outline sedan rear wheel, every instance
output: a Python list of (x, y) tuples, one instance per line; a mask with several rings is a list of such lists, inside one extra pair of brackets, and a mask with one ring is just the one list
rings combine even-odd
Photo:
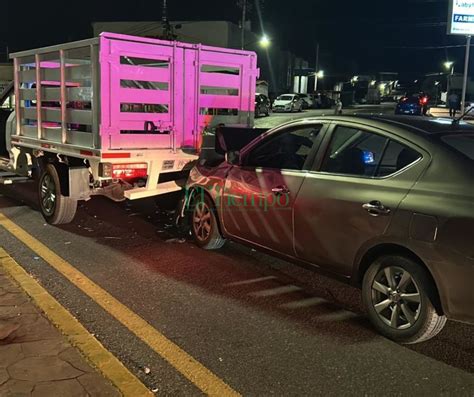
[(368, 269), (364, 277), (362, 290), (364, 303), (370, 319), (379, 332), (391, 339), (403, 343), (416, 343), (430, 339), (439, 333), (446, 323), (446, 317), (437, 313), (433, 303), (436, 296), (434, 286), (425, 269), (415, 262), (407, 258), (396, 256), (386, 256), (378, 259)]

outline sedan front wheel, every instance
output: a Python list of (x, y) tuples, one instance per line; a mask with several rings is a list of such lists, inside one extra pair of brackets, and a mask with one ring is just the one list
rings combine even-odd
[(437, 313), (433, 303), (436, 296), (435, 287), (425, 269), (417, 263), (407, 258), (399, 256), (385, 256), (376, 260), (369, 268), (365, 274), (362, 287), (363, 302), (371, 322), (381, 334), (397, 342), (409, 344), (421, 342), (432, 338), (442, 330), (446, 322), (446, 317)]
[(191, 229), (192, 234), (197, 245), (206, 250), (213, 250), (221, 248), (225, 244), (225, 240), (222, 236), (219, 229), (216, 211), (211, 199), (206, 195), (197, 194), (196, 198), (194, 199), (192, 212)]

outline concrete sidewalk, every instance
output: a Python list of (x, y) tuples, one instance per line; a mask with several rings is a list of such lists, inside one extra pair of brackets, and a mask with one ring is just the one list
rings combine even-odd
[(92, 368), (78, 352), (38, 309), (29, 298), (0, 268), (0, 396), (4, 397), (9, 396), (59, 396), (63, 397), (76, 396), (120, 396), (118, 390), (107, 380)]

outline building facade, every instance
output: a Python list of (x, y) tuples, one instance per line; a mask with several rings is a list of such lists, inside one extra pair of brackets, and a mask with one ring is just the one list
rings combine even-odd
[[(260, 37), (247, 28), (245, 32), (244, 49), (257, 52), (260, 71), (260, 79), (268, 82), (268, 90), (271, 97), (282, 93), (293, 92), (295, 76), (295, 72), (307, 63), (288, 51), (281, 50), (276, 43), (272, 43), (266, 48), (262, 48), (260, 44)], [(232, 22), (224, 21), (175, 21), (170, 24), (180, 28), (173, 30), (178, 41), (219, 47), (240, 49), (242, 47), (241, 28)], [(96, 22), (92, 24), (94, 36), (98, 36), (101, 32), (108, 32), (151, 37), (160, 37), (164, 29), (161, 21), (139, 22), (127, 22)]]

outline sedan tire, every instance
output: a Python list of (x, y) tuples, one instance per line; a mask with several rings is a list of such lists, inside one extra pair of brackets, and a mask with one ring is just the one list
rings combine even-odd
[(196, 244), (200, 247), (207, 250), (215, 250), (220, 248), (225, 244), (225, 240), (220, 233), (215, 206), (209, 196), (197, 194), (197, 195), (193, 203), (191, 217), (191, 231)]
[(435, 287), (426, 270), (416, 262), (404, 257), (388, 255), (378, 258), (368, 269), (363, 278), (362, 291), (362, 297), (369, 319), (377, 330), (383, 335), (397, 342), (408, 344), (418, 343), (430, 339), (438, 334), (443, 329), (447, 320), (445, 316), (438, 314), (434, 306), (433, 301), (437, 296)]

